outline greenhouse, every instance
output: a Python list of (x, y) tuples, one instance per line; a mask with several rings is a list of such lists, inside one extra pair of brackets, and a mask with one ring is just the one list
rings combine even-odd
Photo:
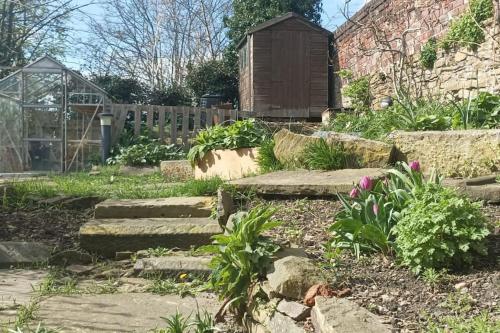
[(79, 170), (99, 161), (100, 157), (101, 141), (99, 114), (111, 111), (111, 101), (105, 91), (49, 56), (45, 56), (0, 80), (0, 173), (43, 172), (62, 172), (70, 170)]

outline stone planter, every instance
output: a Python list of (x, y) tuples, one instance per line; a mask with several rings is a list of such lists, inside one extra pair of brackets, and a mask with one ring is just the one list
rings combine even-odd
[(258, 148), (241, 148), (234, 150), (214, 150), (207, 153), (205, 155), (202, 159), (197, 162), (194, 169), (195, 179), (202, 179), (214, 177), (219, 177), (224, 180), (232, 180), (242, 178), (249, 175), (255, 174), (259, 172), (259, 167), (257, 162), (258, 152)]

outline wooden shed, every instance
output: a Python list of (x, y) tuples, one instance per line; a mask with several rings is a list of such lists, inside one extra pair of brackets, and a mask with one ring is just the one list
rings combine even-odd
[(329, 57), (331, 32), (295, 13), (288, 13), (256, 26), (250, 30), (245, 38), (238, 44), (239, 58), (239, 80), (240, 110), (254, 112), (256, 116), (276, 118), (310, 118), (321, 117), (321, 113), (332, 104), (329, 83), (331, 75), (329, 64)]

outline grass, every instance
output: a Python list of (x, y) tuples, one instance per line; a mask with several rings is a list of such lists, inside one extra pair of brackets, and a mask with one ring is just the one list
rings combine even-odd
[(61, 270), (53, 269), (48, 274), (34, 290), (40, 296), (68, 295), (89, 294), (112, 294), (117, 292), (117, 287), (114, 279), (109, 279), (101, 283), (95, 282), (84, 287), (78, 286), (78, 281), (77, 279)]
[(261, 173), (267, 173), (282, 170), (284, 166), (276, 157), (274, 153), (275, 142), (272, 138), (263, 142), (259, 148), (259, 154), (257, 159), (260, 169)]
[(357, 165), (356, 160), (353, 155), (346, 150), (342, 145), (330, 145), (324, 138), (310, 143), (305, 148), (303, 154), (303, 160), (306, 167), (313, 170), (334, 170), (343, 169), (349, 167), (353, 167)]
[(486, 312), (482, 312), (480, 315), (470, 318), (465, 318), (462, 316), (448, 316), (440, 319), (438, 322), (434, 321), (430, 321), (425, 332), (430, 333), (451, 333), (449, 332), (458, 333), (495, 333), (500, 332), (500, 321), (495, 319)]
[(208, 289), (207, 283), (197, 278), (193, 278), (192, 280), (183, 281), (179, 281), (175, 279), (170, 278), (164, 279), (159, 275), (157, 276), (149, 276), (153, 279), (153, 283), (149, 286), (148, 285), (147, 291), (154, 294), (163, 295), (178, 295), (184, 297), (190, 295), (195, 295), (201, 292), (209, 290)]
[(166, 183), (164, 177), (159, 173), (141, 176), (128, 176), (121, 174), (117, 166), (108, 166), (100, 169), (100, 174), (92, 175), (86, 172), (71, 173), (63, 175), (51, 175), (46, 179), (18, 182), (13, 184), (14, 194), (14, 200), (8, 196), (3, 197), (2, 206), (25, 203), (34, 198), (48, 198), (60, 195), (85, 197), (83, 196), (96, 196), (104, 198), (123, 199), (139, 199), (186, 196), (193, 196), (214, 195), (218, 187), (224, 182), (219, 178), (213, 178), (205, 180), (189, 180), (183, 183)]

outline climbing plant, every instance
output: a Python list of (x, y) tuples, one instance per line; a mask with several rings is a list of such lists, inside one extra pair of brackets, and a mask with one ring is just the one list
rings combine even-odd
[(420, 62), (423, 67), (428, 69), (432, 69), (434, 66), (434, 64), (437, 59), (437, 42), (435, 38), (430, 38), (424, 45), (420, 53)]
[(447, 51), (454, 47), (463, 46), (471, 49), (475, 49), (485, 40), (484, 23), (486, 20), (494, 15), (494, 8), (492, 0), (471, 0), (469, 4), (469, 9), (455, 20), (451, 24), (448, 32), (441, 42), (441, 47)]

